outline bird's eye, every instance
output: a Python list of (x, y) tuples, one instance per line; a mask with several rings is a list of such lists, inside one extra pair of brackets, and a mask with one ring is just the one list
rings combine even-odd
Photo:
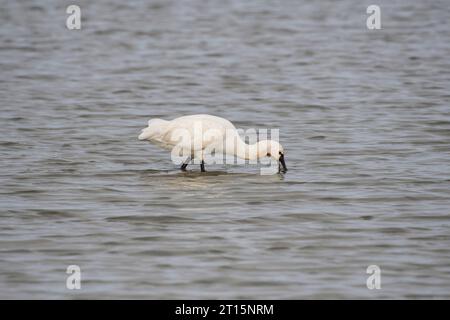
[(267, 156), (271, 156), (271, 153), (267, 153)]
[(283, 154), (280, 150), (279, 153), (279, 155), (282, 155)]

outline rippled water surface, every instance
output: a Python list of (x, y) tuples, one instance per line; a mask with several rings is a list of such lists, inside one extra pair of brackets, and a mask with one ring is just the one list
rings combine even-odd
[[(377, 298), (450, 298), (450, 84), (450, 14), (447, 1), (378, 1), (382, 11), (382, 30), (366, 29), (366, 7), (374, 1), (132, 1), (77, 1), (82, 10), (82, 29), (70, 31), (65, 26), (67, 1), (1, 1), (0, 6), (0, 298)], [(170, 160), (169, 153), (136, 139), (150, 117), (172, 118), (195, 113), (209, 113), (227, 118), (240, 128), (279, 128), (289, 170), (286, 175), (260, 176), (258, 166), (209, 166), (207, 174), (201, 174), (197, 165), (184, 174)], [(66, 290), (67, 265), (78, 264), (82, 271), (82, 290)], [(382, 290), (367, 290), (367, 266), (379, 265), (382, 276)]]

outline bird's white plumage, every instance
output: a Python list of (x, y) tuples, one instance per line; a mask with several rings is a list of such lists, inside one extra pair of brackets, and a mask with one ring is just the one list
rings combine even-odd
[[(139, 136), (139, 140), (147, 140), (165, 148), (170, 149), (177, 145), (181, 146), (182, 148), (191, 149), (194, 145), (194, 151), (200, 151), (195, 149), (196, 144), (202, 149), (208, 147), (217, 140), (205, 133), (214, 131), (223, 136), (226, 134), (226, 130), (228, 129), (237, 133), (235, 126), (228, 120), (215, 116), (203, 114), (195, 115), (183, 116), (170, 121), (159, 119), (150, 119), (148, 122), (148, 127), (142, 130), (142, 132)], [(184, 133), (189, 134), (192, 138), (202, 137), (202, 143), (191, 143), (187, 140), (185, 145), (176, 138), (178, 138), (177, 131), (181, 134)], [(196, 130), (202, 130), (197, 133)]]
[[(277, 141), (269, 140), (264, 140), (252, 145), (248, 145), (241, 139), (235, 126), (228, 120), (220, 117), (204, 114), (195, 115), (183, 116), (170, 121), (159, 119), (153, 119), (149, 120), (147, 128), (144, 128), (139, 136), (139, 140), (147, 140), (157, 145), (167, 149), (172, 149), (176, 146), (182, 149), (193, 157), (203, 160), (205, 149), (213, 150), (237, 156), (243, 159), (257, 159), (264, 156), (270, 156), (279, 161), (281, 156), (284, 152), (282, 147)], [(233, 143), (229, 143), (231, 139)]]

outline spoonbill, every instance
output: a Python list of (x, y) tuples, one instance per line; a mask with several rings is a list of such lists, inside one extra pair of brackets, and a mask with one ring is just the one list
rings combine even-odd
[(216, 116), (203, 114), (178, 117), (170, 121), (156, 118), (148, 120), (148, 127), (144, 128), (138, 137), (139, 140), (146, 140), (163, 148), (168, 149), (172, 149), (177, 148), (182, 151), (184, 155), (188, 155), (182, 164), (180, 169), (185, 171), (189, 163), (192, 159), (199, 159), (201, 171), (205, 173), (205, 151), (214, 149), (216, 153), (221, 152), (229, 155), (233, 155), (246, 160), (256, 160), (265, 157), (270, 157), (278, 162), (278, 172), (287, 172), (284, 156), (284, 150), (280, 143), (274, 140), (262, 140), (254, 144), (248, 144), (241, 139), (236, 128), (229, 120)]

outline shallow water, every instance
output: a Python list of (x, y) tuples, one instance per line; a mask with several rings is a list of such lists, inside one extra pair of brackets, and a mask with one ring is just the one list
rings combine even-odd
[[(450, 14), (447, 1), (378, 1), (382, 11), (382, 30), (366, 30), (366, 8), (372, 1), (240, 1), (108, 1), (78, 1), (82, 11), (82, 31), (67, 31), (65, 5), (55, 1), (2, 1), (0, 13), (0, 147), (0, 298), (366, 298), (450, 298), (450, 106)], [(288, 171), (286, 175), (260, 176), (258, 166), (213, 166), (203, 175), (195, 165), (185, 174), (172, 164), (168, 153), (136, 139), (150, 117), (172, 118), (194, 113), (210, 113), (230, 119), (239, 128), (280, 128), (280, 139), (285, 148)], [(82, 269), (82, 290), (66, 290), (66, 268), (73, 263)], [(366, 269), (370, 264), (381, 267), (381, 290), (366, 289)]]

